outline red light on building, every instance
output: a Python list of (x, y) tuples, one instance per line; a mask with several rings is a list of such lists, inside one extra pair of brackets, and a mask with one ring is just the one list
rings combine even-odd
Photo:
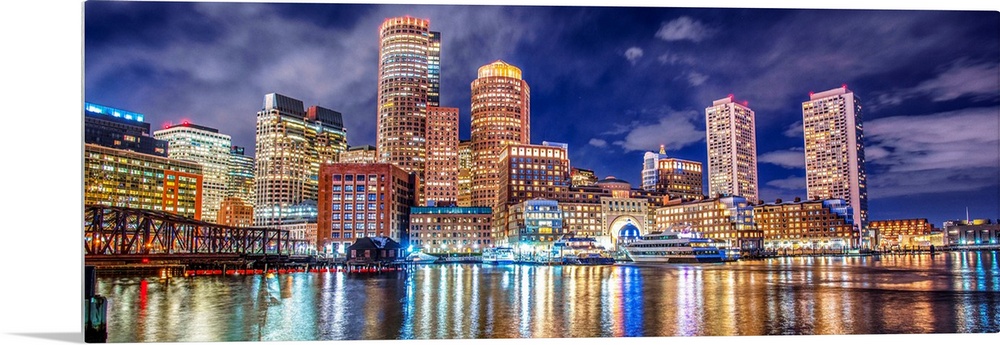
[(842, 88), (846, 90), (847, 88), (847, 84), (845, 83), (846, 84), (842, 84)]

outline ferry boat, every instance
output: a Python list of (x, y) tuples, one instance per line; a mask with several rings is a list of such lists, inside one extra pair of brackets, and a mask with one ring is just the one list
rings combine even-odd
[(507, 264), (514, 263), (515, 257), (513, 249), (509, 247), (496, 247), (494, 248), (488, 248), (483, 251), (482, 258), (482, 262), (488, 264)]
[(698, 238), (695, 233), (687, 231), (673, 231), (669, 229), (666, 231), (656, 232), (645, 235), (623, 247), (631, 261), (641, 263), (647, 262), (668, 263), (714, 263), (727, 261), (728, 257), (724, 248), (720, 248), (721, 244), (709, 238)]

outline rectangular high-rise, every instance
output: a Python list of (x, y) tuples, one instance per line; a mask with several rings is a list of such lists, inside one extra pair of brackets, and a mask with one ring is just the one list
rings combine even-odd
[(731, 95), (725, 98), (714, 101), (711, 107), (706, 108), (706, 129), (708, 152), (709, 196), (715, 198), (722, 196), (742, 196), (752, 203), (758, 201), (758, 179), (755, 131), (755, 113), (744, 103), (736, 103)]
[(320, 164), (335, 162), (338, 154), (345, 151), (347, 146), (346, 130), (339, 112), (316, 106), (305, 109), (302, 101), (276, 93), (265, 95), (264, 108), (257, 113), (254, 224), (258, 226), (280, 225), (285, 220), (307, 217), (314, 218), (316, 214), (316, 203), (318, 196), (318, 178)]
[(255, 161), (253, 157), (245, 155), (245, 147), (232, 146), (230, 150), (230, 162), (228, 184), (226, 196), (239, 198), (252, 207), (254, 204), (254, 185)]
[(810, 100), (802, 103), (807, 196), (809, 200), (845, 199), (853, 209), (855, 225), (862, 229), (867, 223), (867, 193), (863, 136), (862, 109), (860, 102), (846, 86), (810, 95)]
[(168, 145), (166, 141), (156, 139), (150, 136), (150, 124), (145, 122), (143, 114), (96, 104), (85, 101), (84, 110), (84, 142), (110, 148), (120, 149), (158, 156), (167, 157)]
[(452, 205), (457, 205), (458, 188), (457, 184), (458, 180), (459, 160), (458, 151), (459, 139), (459, 108), (437, 107), (428, 107), (427, 130), (427, 149), (428, 155), (425, 172), (424, 195), (424, 203), (429, 206)]
[(201, 164), (203, 178), (201, 212), (203, 219), (215, 221), (222, 202), (228, 191), (231, 166), (231, 136), (221, 133), (217, 129), (184, 122), (153, 132), (155, 139), (166, 141), (168, 145), (168, 158), (195, 162)]
[(202, 166), (194, 162), (174, 159), (127, 150), (117, 149), (86, 143), (84, 149), (84, 201), (86, 205), (101, 205), (146, 210), (167, 212), (201, 221), (202, 199)]

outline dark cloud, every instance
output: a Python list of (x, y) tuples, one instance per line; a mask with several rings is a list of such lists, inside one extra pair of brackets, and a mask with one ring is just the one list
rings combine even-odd
[[(470, 90), (477, 68), (500, 58), (520, 67), (531, 88), (532, 141), (568, 142), (573, 164), (637, 182), (643, 153), (665, 144), (676, 156), (705, 161), (704, 111), (713, 101), (734, 93), (738, 100), (747, 100), (756, 113), (761, 196), (790, 198), (802, 193), (797, 189), (786, 189), (801, 170), (801, 152), (788, 149), (802, 146), (801, 105), (812, 91), (821, 91), (847, 84), (863, 102), (871, 195), (921, 196), (910, 182), (922, 181), (942, 190), (968, 189), (956, 180), (979, 186), (999, 185), (974, 169), (997, 171), (1000, 165), (983, 157), (994, 152), (976, 145), (996, 145), (997, 130), (989, 125), (961, 127), (959, 123), (996, 118), (1000, 105), (997, 54), (1000, 42), (996, 12), (946, 11), (869, 11), (507, 6), (444, 6), (131, 2), (85, 2), (84, 95), (90, 101), (144, 113), (154, 127), (186, 118), (232, 135), (235, 144), (253, 148), (255, 117), (265, 93), (276, 92), (343, 112), (351, 145), (375, 144), (375, 106), (377, 70), (377, 28), (385, 18), (406, 15), (430, 19), (432, 30), (442, 32), (442, 105), (460, 108), (461, 138), (468, 138)], [(945, 173), (941, 165), (951, 166), (955, 173)], [(974, 157), (961, 150), (987, 154)], [(958, 141), (922, 142), (951, 138)]]

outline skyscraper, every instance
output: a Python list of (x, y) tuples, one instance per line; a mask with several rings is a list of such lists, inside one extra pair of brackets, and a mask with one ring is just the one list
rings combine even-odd
[(432, 31), (429, 34), (428, 59), (428, 107), (436, 107), (440, 106), (440, 80), (441, 72), (440, 59), (441, 33)]
[(649, 152), (645, 152), (643, 159), (643, 168), (641, 173), (642, 181), (641, 189), (649, 191), (655, 190), (658, 182), (658, 161), (662, 158), (667, 158), (664, 145), (660, 145), (659, 153)]
[(231, 136), (220, 133), (217, 129), (184, 122), (180, 124), (168, 126), (164, 129), (155, 131), (153, 134), (156, 139), (166, 141), (168, 145), (168, 158), (189, 161), (198, 163), (202, 166), (203, 182), (202, 190), (201, 217), (206, 220), (215, 221), (221, 204), (227, 193), (231, 163)]
[(425, 175), (424, 192), (425, 205), (457, 205), (458, 188), (457, 184), (459, 164), (458, 150), (459, 140), (459, 112), (458, 108), (429, 107), (427, 122), (427, 145), (428, 157)]
[(496, 196), (499, 185), (500, 155), (508, 144), (530, 144), (530, 91), (528, 85), (522, 78), (522, 74), (520, 69), (501, 60), (479, 67), (478, 78), (471, 83), (472, 96), (471, 107), (471, 135), (473, 158), (472, 206), (483, 207), (492, 207), (496, 202)]
[(239, 198), (249, 205), (254, 205), (254, 185), (255, 161), (253, 157), (246, 156), (244, 147), (233, 146), (230, 151), (230, 165), (227, 197), (235, 197)]
[(741, 104), (734, 101), (735, 97), (731, 96), (715, 101), (711, 107), (706, 108), (706, 126), (709, 168), (709, 197), (726, 196), (743, 196), (751, 203), (756, 203), (758, 199), (758, 192), (757, 161), (755, 131), (755, 115), (745, 102)]
[(457, 179), (458, 192), (457, 199), (457, 205), (460, 207), (471, 207), (471, 196), (472, 174), (473, 167), (472, 160), (471, 140), (460, 140), (458, 150), (458, 159), (459, 169)]
[(315, 217), (318, 194), (318, 176), (320, 163), (333, 163), (339, 153), (346, 150), (346, 130), (339, 112), (316, 106), (305, 109), (302, 101), (275, 93), (265, 95), (264, 108), (257, 114), (256, 159), (254, 224), (258, 226), (280, 225), (286, 219), (306, 217)]
[(855, 225), (863, 228), (867, 223), (867, 196), (862, 117), (862, 106), (855, 96), (846, 86), (810, 95), (810, 100), (802, 103), (806, 170), (807, 196), (810, 200), (843, 199), (853, 208)]
[[(431, 43), (431, 34), (429, 30), (429, 20), (409, 17), (387, 18), (380, 27), (379, 36), (380, 43), (377, 110), (377, 152), (379, 162), (394, 164), (406, 171), (415, 173), (418, 180), (418, 190), (423, 184), (427, 156), (426, 141), (428, 94), (430, 85), (429, 66)], [(422, 190), (417, 191), (418, 199), (422, 196)], [(437, 65), (435, 75), (439, 75), (439, 65)]]
[(100, 105), (85, 101), (84, 112), (85, 116), (84, 133), (84, 142), (111, 148), (126, 150), (163, 157), (167, 157), (168, 143), (150, 136), (150, 124), (145, 122), (143, 114)]

